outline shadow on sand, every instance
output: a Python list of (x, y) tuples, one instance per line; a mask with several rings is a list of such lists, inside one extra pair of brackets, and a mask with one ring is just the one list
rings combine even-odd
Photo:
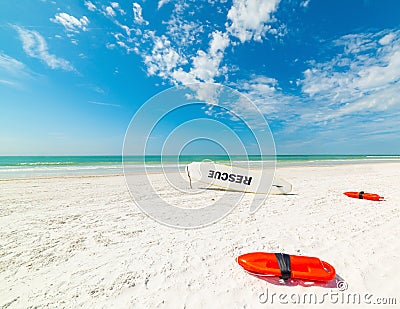
[(311, 281), (299, 279), (295, 279), (291, 278), (286, 281), (275, 276), (265, 276), (247, 272), (251, 275), (257, 278), (265, 281), (271, 284), (279, 286), (299, 286), (308, 287), (317, 286), (325, 288), (342, 288), (342, 284), (346, 284), (343, 278), (338, 275), (333, 279), (329, 281)]
[[(255, 194), (251, 192), (246, 192), (232, 189), (228, 189), (212, 187), (199, 187), (200, 190), (206, 190), (217, 191), (234, 192), (242, 193)], [(281, 194), (272, 194), (270, 195), (279, 196), (284, 196), (299, 195), (296, 193), (283, 193)]]

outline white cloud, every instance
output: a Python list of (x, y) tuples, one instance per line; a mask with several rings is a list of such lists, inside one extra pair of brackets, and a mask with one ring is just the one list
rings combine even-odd
[(111, 2), (111, 5), (113, 9), (118, 10), (118, 11), (121, 15), (125, 15), (127, 13), (119, 6), (121, 5), (117, 2)]
[(190, 84), (194, 83), (199, 82), (195, 77), (194, 75), (185, 71), (181, 68), (178, 68), (171, 72), (171, 77), (172, 81), (176, 84), (178, 83), (183, 84)]
[[(236, 0), (233, 4), (227, 16), (227, 9), (221, 10), (219, 5), (225, 7), (225, 3), (213, 1), (209, 1), (210, 8), (226, 19), (226, 23), (218, 25), (194, 18), (195, 12), (202, 9), (203, 4), (198, 6), (195, 2), (191, 5), (184, 1), (175, 1), (172, 10), (169, 20), (160, 21), (166, 28), (165, 34), (159, 34), (148, 28), (149, 22), (143, 18), (141, 5), (135, 2), (133, 4), (133, 10), (135, 26), (131, 28), (116, 19), (112, 21), (122, 29), (121, 33), (114, 33), (115, 42), (110, 42), (107, 48), (113, 48), (113, 44), (124, 49), (129, 53), (133, 51), (142, 57), (147, 70), (148, 75), (156, 76), (174, 84), (183, 84), (199, 82), (217, 82), (223, 80), (228, 81), (227, 73), (237, 69), (224, 63), (225, 53), (230, 45), (234, 48), (240, 44), (237, 40), (232, 42), (237, 36), (244, 43), (249, 40), (255, 40), (259, 41), (268, 33), (278, 33), (270, 25), (276, 20), (270, 15), (277, 10), (279, 0), (269, 1), (254, 0), (242, 1)], [(252, 85), (252, 90), (255, 94), (255, 88), (267, 87), (260, 79), (257, 85)], [(162, 0), (158, 2), (159, 9), (168, 2)], [(112, 8), (116, 9), (120, 6), (111, 4)], [(207, 39), (203, 33), (210, 33)]]
[(198, 50), (196, 55), (191, 58), (191, 66), (189, 70), (184, 70), (182, 66), (188, 64), (189, 60), (179, 54), (177, 50), (173, 48), (171, 43), (166, 36), (157, 37), (152, 31), (147, 34), (153, 38), (153, 48), (150, 54), (144, 55), (144, 61), (147, 67), (147, 71), (149, 75), (156, 75), (164, 79), (170, 80), (174, 83), (181, 83), (183, 84), (204, 81), (202, 82), (213, 82), (215, 77), (219, 76), (226, 71), (225, 67), (220, 67), (224, 51), (229, 44), (229, 39), (228, 34), (216, 31), (212, 33), (208, 51)]
[(190, 73), (195, 79), (199, 81), (210, 82), (214, 82), (214, 78), (222, 74), (225, 68), (219, 68), (223, 58), (225, 48), (229, 45), (230, 41), (228, 35), (219, 31), (216, 31), (211, 34), (213, 35), (209, 44), (209, 48), (208, 53), (201, 50), (197, 51), (197, 56), (192, 59), (193, 66), (190, 71)]
[(116, 15), (116, 14), (114, 10), (111, 6), (107, 6), (105, 9), (105, 14), (111, 17), (115, 17)]
[(132, 30), (136, 30), (137, 32), (138, 33), (134, 33), (138, 35), (141, 33), (140, 30), (141, 29), (132, 29), (125, 25), (121, 24), (118, 20), (114, 20), (115, 25), (119, 26), (120, 28), (124, 30), (127, 37), (130, 37), (131, 35)]
[(359, 78), (354, 80), (354, 87), (363, 90), (368, 91), (372, 89), (377, 89), (385, 86), (391, 83), (398, 82), (400, 79), (400, 46), (399, 46), (393, 50), (392, 50), (385, 55), (380, 60), (384, 62), (384, 65), (378, 64), (374, 64), (358, 70)]
[(164, 5), (170, 2), (172, 0), (159, 0), (158, 5), (158, 9), (159, 9)]
[(66, 60), (49, 53), (47, 44), (45, 40), (37, 31), (27, 30), (21, 27), (15, 26), (14, 28), (17, 30), (25, 52), (30, 57), (39, 59), (52, 69), (61, 69), (67, 71), (75, 71), (74, 67)]
[[(325, 121), (348, 115), (381, 111), (400, 107), (400, 31), (387, 33), (385, 32), (351, 35), (343, 36), (336, 44), (343, 47), (343, 53), (324, 63), (315, 63), (304, 72), (304, 79), (299, 82), (302, 87), (303, 93), (307, 95), (320, 106), (320, 113), (316, 113), (315, 120), (320, 121)], [(385, 44), (382, 46), (382, 39)]]
[(22, 72), (26, 69), (25, 65), (21, 62), (5, 54), (1, 53), (0, 54), (0, 69), (6, 70), (8, 72), (13, 74), (17, 74)]
[[(247, 95), (268, 118), (270, 120), (278, 118), (285, 119), (285, 121), (289, 121), (294, 115), (298, 114), (298, 111), (291, 110), (293, 106), (296, 106), (301, 100), (297, 97), (283, 93), (282, 89), (280, 88), (276, 79), (270, 77), (259, 75), (251, 75), (249, 79), (239, 81), (233, 86), (246, 95)], [(284, 113), (285, 117), (281, 117)]]
[(353, 114), (357, 114), (359, 112), (365, 111), (369, 112), (374, 111), (385, 111), (396, 105), (400, 108), (400, 93), (398, 85), (393, 85), (383, 89), (385, 90), (375, 92), (369, 95), (362, 96), (350, 104), (347, 104), (332, 113), (327, 119), (336, 118), (340, 116)]
[(20, 88), (24, 83), (28, 79), (36, 79), (41, 77), (40, 75), (31, 71), (25, 64), (18, 60), (5, 54), (0, 52), (0, 83), (7, 86)]
[(133, 3), (133, 4), (134, 22), (138, 24), (146, 24), (147, 26), (148, 22), (143, 18), (142, 13), (142, 7), (137, 3)]
[(89, 9), (87, 10), (94, 11), (96, 10), (96, 6), (90, 1), (86, 1), (84, 2), (85, 6)]
[(104, 106), (117, 107), (121, 107), (121, 105), (116, 104), (108, 103), (93, 101), (89, 101), (90, 104), (92, 104)]
[(269, 96), (275, 94), (277, 89), (276, 89), (278, 82), (276, 79), (264, 76), (257, 76), (253, 75), (250, 79), (241, 83), (241, 89), (245, 90), (248, 93), (252, 94), (252, 96)]
[(201, 50), (199, 50), (196, 57), (193, 58), (193, 66), (190, 71), (190, 72), (197, 80), (207, 82), (214, 82), (214, 77), (218, 75), (218, 66), (220, 62), (220, 57), (213, 57)]
[(306, 1), (302, 1), (300, 4), (301, 7), (306, 8), (307, 8), (310, 2), (310, 0), (304, 0)]
[(216, 56), (221, 53), (223, 53), (225, 49), (229, 46), (230, 42), (230, 40), (227, 34), (228, 33), (223, 33), (220, 31), (214, 31), (212, 35), (212, 39), (210, 43), (210, 53), (212, 56)]
[(50, 20), (55, 23), (58, 23), (64, 26), (67, 31), (78, 33), (81, 30), (85, 31), (88, 29), (86, 28), (89, 23), (89, 19), (85, 16), (81, 17), (83, 18), (78, 19), (75, 17), (66, 13), (59, 13), (55, 15), (55, 18), (51, 18)]
[(390, 44), (395, 37), (395, 34), (394, 33), (390, 33), (386, 35), (379, 40), (379, 44), (383, 45), (387, 45)]
[[(370, 123), (375, 119), (381, 118), (385, 115), (391, 115), (391, 124), (399, 122), (400, 110), (400, 31), (390, 32), (385, 31), (376, 33), (349, 35), (345, 36), (334, 42), (335, 47), (342, 47), (343, 53), (338, 54), (329, 61), (321, 63), (310, 62), (310, 68), (304, 72), (304, 78), (297, 81), (301, 91), (298, 95), (285, 93), (279, 86), (277, 80), (263, 76), (251, 76), (249, 80), (240, 81), (233, 86), (250, 97), (269, 120), (278, 119), (285, 124), (279, 133), (284, 139), (294, 133), (303, 132), (306, 127), (313, 126), (315, 138), (321, 139), (325, 130), (329, 126), (329, 132), (334, 131), (340, 136), (345, 136), (344, 128), (353, 127), (356, 135), (367, 131), (373, 134), (374, 130), (385, 130), (387, 121), (376, 123)], [(234, 106), (239, 109), (245, 114), (245, 106)], [(384, 38), (388, 43), (382, 46), (381, 39)], [(366, 114), (369, 121), (365, 122)]]
[[(260, 0), (235, 0), (227, 15), (226, 10), (218, 10), (218, 5), (227, 6), (222, 2), (209, 2), (210, 7), (218, 12), (222, 17), (226, 17), (227, 23), (218, 26), (211, 23), (188, 17), (197, 10), (204, 9), (195, 4), (191, 5), (184, 1), (175, 1), (169, 21), (161, 21), (166, 27), (165, 33), (156, 35), (154, 30), (146, 29), (149, 24), (143, 17), (141, 4), (134, 2), (133, 7), (135, 29), (130, 28), (117, 21), (114, 22), (125, 32), (115, 34), (116, 40), (115, 44), (123, 48), (128, 52), (134, 51), (142, 56), (149, 75), (156, 75), (175, 84), (198, 82), (213, 82), (223, 79), (228, 80), (226, 74), (232, 67), (228, 68), (227, 64), (223, 64), (226, 49), (231, 45), (231, 37), (238, 37), (246, 41), (251, 39), (258, 40), (265, 36), (268, 30), (271, 34), (274, 30), (269, 24), (275, 20), (270, 16), (277, 8), (279, 0), (264, 1)], [(167, 1), (162, 0), (158, 2), (160, 9)], [(206, 32), (211, 33), (207, 41), (203, 38)], [(232, 46), (236, 46), (241, 43), (235, 42)], [(134, 36), (130, 35), (134, 29)], [(205, 49), (204, 43), (208, 45)]]
[[(135, 48), (133, 48), (129, 46), (124, 42), (120, 41), (117, 41), (116, 44), (117, 45), (120, 47), (125, 49), (127, 53), (132, 53), (130, 52), (135, 51)], [(109, 46), (110, 48), (110, 45)]]
[(12, 87), (17, 87), (18, 85), (18, 84), (12, 81), (0, 79), (0, 84)]
[(144, 61), (147, 67), (147, 71), (149, 75), (157, 75), (164, 79), (168, 79), (173, 69), (179, 64), (185, 63), (185, 61), (179, 54), (171, 45), (171, 42), (164, 36), (159, 37), (155, 36), (153, 32), (149, 32), (148, 35), (152, 36), (153, 42), (153, 48), (150, 54), (144, 55)]
[(243, 43), (250, 40), (261, 41), (267, 31), (271, 30), (271, 26), (267, 24), (273, 21), (272, 15), (276, 10), (280, 1), (281, 0), (234, 0), (233, 5), (229, 11), (227, 16), (230, 21), (229, 27), (227, 28), (231, 35), (237, 37)]
[(192, 21), (188, 21), (185, 17), (181, 16), (172, 16), (170, 20), (166, 22), (167, 28), (166, 34), (170, 39), (181, 47), (187, 47), (192, 46), (196, 44), (196, 42), (201, 41), (201, 36), (203, 36), (205, 31), (205, 27), (199, 22)]
[[(393, 99), (388, 99), (395, 94), (396, 87), (391, 85), (398, 84), (400, 71), (400, 57), (399, 42), (400, 36), (397, 31), (391, 33), (387, 31), (376, 34), (353, 34), (344, 36), (333, 42), (335, 48), (342, 48), (342, 52), (325, 63), (311, 62), (303, 77), (297, 81), (300, 93), (296, 95), (287, 93), (279, 87), (278, 80), (265, 76), (252, 76), (248, 81), (239, 81), (231, 85), (246, 93), (267, 114), (269, 119), (285, 119), (281, 121), (296, 123), (295, 127), (316, 123), (321, 125), (337, 117), (341, 117), (361, 111), (367, 107), (374, 111), (379, 111), (397, 106), (397, 96)], [(195, 18), (188, 18), (198, 7), (182, 1), (175, 1), (169, 21), (162, 21), (166, 29), (163, 35), (145, 27), (150, 24), (142, 17), (142, 7), (137, 3), (133, 3), (135, 28), (130, 28), (120, 23), (116, 23), (123, 31), (115, 35), (115, 44), (129, 52), (133, 51), (142, 57), (149, 75), (157, 76), (174, 84), (185, 84), (199, 82), (210, 82), (229, 81), (227, 74), (237, 69), (228, 62), (224, 63), (225, 53), (251, 40), (260, 42), (266, 35), (277, 34), (272, 26), (277, 23), (273, 15), (278, 8), (279, 0), (234, 0), (232, 5), (224, 14), (228, 11), (225, 25), (215, 25), (208, 21), (204, 22)], [(299, 2), (304, 7), (309, 6), (310, 0)], [(218, 2), (212, 2), (213, 9), (218, 12)], [(162, 0), (158, 2), (160, 9), (166, 2)], [(208, 40), (204, 38), (204, 33), (210, 33)], [(385, 100), (386, 104), (378, 103)]]

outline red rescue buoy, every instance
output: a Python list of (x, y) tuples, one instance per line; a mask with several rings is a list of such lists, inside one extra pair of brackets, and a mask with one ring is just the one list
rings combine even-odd
[(290, 278), (301, 279), (315, 281), (329, 281), (335, 278), (336, 272), (333, 266), (315, 257), (300, 256), (277, 253), (254, 252), (242, 255), (237, 258), (237, 262), (247, 271), (257, 275), (278, 276), (286, 280)]
[(344, 192), (345, 195), (352, 198), (363, 199), (375, 201), (380, 201), (384, 199), (384, 197), (382, 197), (376, 194), (366, 193), (363, 191), (359, 191), (361, 192)]

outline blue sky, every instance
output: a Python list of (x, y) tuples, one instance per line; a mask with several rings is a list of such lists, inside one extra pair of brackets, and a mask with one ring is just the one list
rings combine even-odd
[(267, 119), (275, 139), (277, 154), (398, 154), (400, 150), (400, 2), (396, 0), (325, 0), (281, 0), (135, 1), (77, 1), (21, 0), (2, 4), (0, 15), (0, 155), (49, 155), (120, 154), (125, 132), (132, 117), (139, 107), (156, 94), (172, 86), (193, 82), (217, 82), (236, 89), (250, 98), (258, 107)]

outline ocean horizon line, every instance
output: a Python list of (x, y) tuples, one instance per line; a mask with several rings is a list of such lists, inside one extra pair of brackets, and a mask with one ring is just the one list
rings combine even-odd
[(131, 155), (127, 156), (117, 155), (86, 155), (80, 156), (76, 155), (72, 156), (65, 155), (61, 156), (0, 156), (0, 167), (13, 166), (52, 166), (56, 165), (60, 166), (87, 165), (110, 165), (133, 164), (138, 164), (142, 163), (149, 164), (159, 164), (164, 163), (168, 164), (179, 163), (187, 163), (199, 161), (208, 160), (219, 162), (247, 162), (268, 161), (275, 160), (278, 162), (294, 162), (299, 161), (303, 162), (324, 161), (336, 161), (359, 160), (400, 159), (400, 155), (392, 154), (363, 154), (341, 155), (333, 154), (295, 155), (291, 154), (265, 155), (254, 154), (244, 155), (221, 155), (202, 154), (198, 155)]
[[(338, 153), (326, 154), (317, 153), (313, 154), (276, 154), (277, 157), (284, 156), (299, 156), (297, 157), (306, 156), (322, 156), (320, 157), (327, 156), (376, 156), (380, 157), (385, 156), (393, 156), (397, 157), (400, 156), (400, 153), (394, 153), (380, 154), (372, 153), (374, 154), (367, 153), (369, 154), (363, 153), (357, 154), (351, 153), (353, 154), (344, 154)], [(0, 158), (9, 157), (122, 157), (125, 155), (117, 154), (82, 154), (84, 155), (79, 154), (63, 155), (39, 155), (36, 154), (32, 155), (0, 155)], [(198, 154), (162, 154), (164, 155), (156, 154), (152, 154), (140, 155), (134, 154), (130, 155), (126, 155), (126, 157), (159, 157), (163, 156), (168, 157), (175, 156), (173, 157), (180, 156), (272, 156), (274, 155), (246, 154), (247, 155), (239, 154), (233, 154), (229, 155), (223, 154), (203, 154)]]
[(129, 166), (139, 173), (145, 172), (174, 171), (184, 171), (185, 166), (192, 162), (197, 162), (208, 160), (218, 163), (225, 164), (232, 163), (237, 166), (257, 169), (262, 168), (264, 162), (270, 162), (275, 160), (277, 167), (298, 166), (312, 166), (388, 162), (400, 162), (400, 155), (379, 155), (367, 154), (365, 155), (278, 155), (274, 156), (246, 155), (183, 155), (179, 156), (175, 155), (168, 155), (124, 156), (119, 155), (113, 156), (105, 156), (101, 155), (95, 156), (0, 156), (0, 179), (61, 176), (82, 175), (104, 175), (123, 174), (123, 166), (124, 164)]

